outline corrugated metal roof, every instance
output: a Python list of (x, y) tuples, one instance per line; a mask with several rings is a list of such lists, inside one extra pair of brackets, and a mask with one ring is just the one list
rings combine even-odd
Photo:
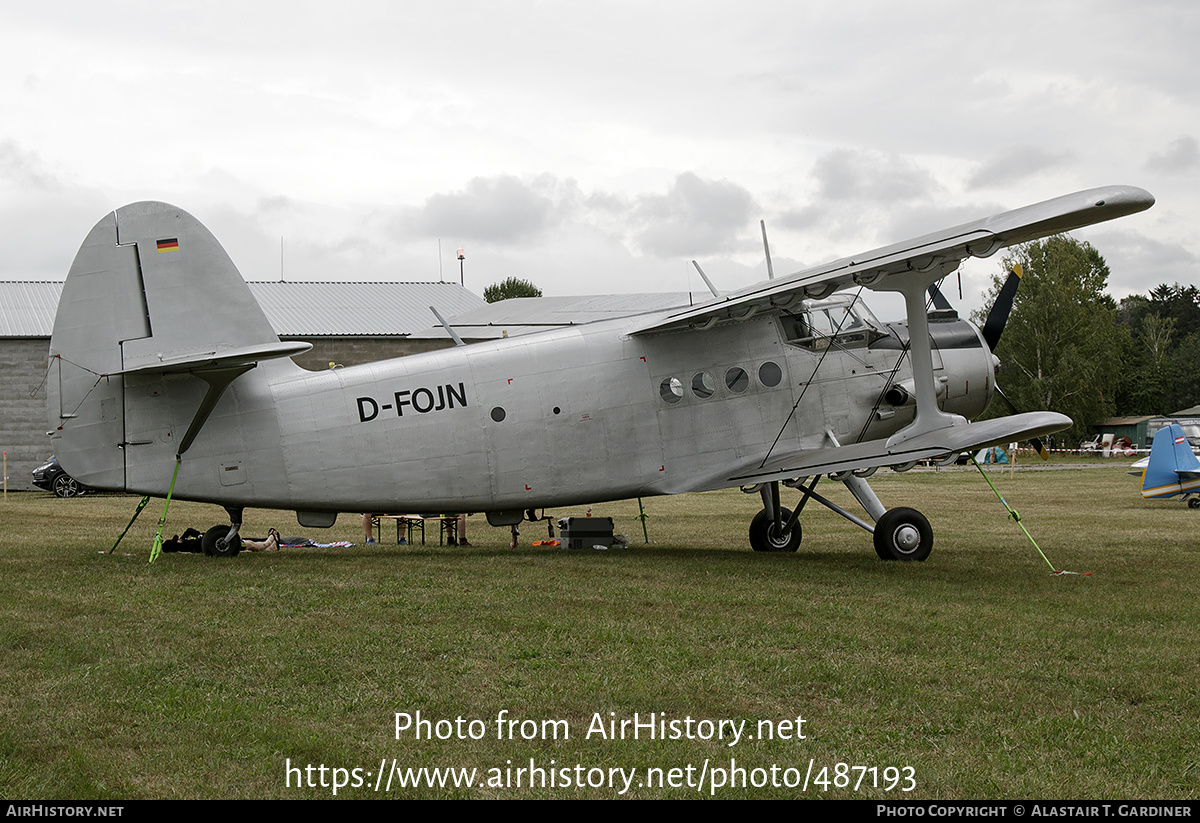
[(482, 298), (453, 283), (315, 282), (286, 283), (276, 282), (250, 282), (249, 286), (277, 333), (284, 336), (364, 335), (369, 336), (410, 334), (440, 324), (428, 307), (433, 306), (446, 318), (486, 305)]
[(49, 337), (62, 286), (61, 282), (11, 282), (0, 282), (0, 337)]
[[(688, 293), (645, 293), (635, 294), (562, 296), (527, 298), (514, 298), (490, 304), (456, 315), (453, 319), (453, 326), (490, 325), (567, 325), (628, 316), (641, 313), (690, 305)], [(712, 297), (695, 295), (694, 303), (704, 302)]]
[[(475, 341), (519, 336), (557, 327), (586, 323), (691, 305), (710, 299), (709, 295), (681, 293), (643, 293), (635, 294), (571, 296), (528, 298), (514, 298), (487, 305), (447, 319), (462, 339)], [(448, 339), (446, 332), (439, 326), (414, 333), (410, 337), (422, 339)]]
[[(487, 305), (480, 297), (453, 283), (333, 282), (250, 282), (249, 286), (276, 333), (282, 336), (330, 336), (335, 335), (398, 336), (421, 331), (439, 324), (428, 306), (434, 306), (447, 318)], [(61, 281), (0, 281), (0, 337), (49, 337), (62, 285)]]

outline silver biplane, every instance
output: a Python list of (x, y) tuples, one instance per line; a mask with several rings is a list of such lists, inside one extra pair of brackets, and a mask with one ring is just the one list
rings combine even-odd
[[(236, 553), (243, 506), (294, 509), (302, 526), (329, 527), (339, 512), (392, 511), (485, 512), (492, 525), (517, 525), (530, 509), (740, 486), (760, 493), (764, 506), (749, 525), (755, 551), (795, 551), (801, 540), (800, 509), (814, 499), (873, 533), (876, 552), (884, 559), (924, 560), (933, 545), (927, 518), (909, 507), (886, 510), (864, 479), (872, 470), (1042, 435), (1069, 427), (1071, 419), (1053, 412), (1031, 412), (973, 423), (996, 392), (994, 347), (1012, 305), (1012, 289), (998, 301), (982, 331), (947, 308), (934, 285), (968, 257), (986, 257), (1008, 246), (1142, 211), (1155, 202), (1149, 192), (1133, 187), (1109, 187), (1079, 192), (767, 281), (702, 303), (329, 371), (307, 372), (289, 359), (309, 344), (280, 341), (222, 246), (201, 223), (178, 207), (159, 202), (134, 203), (106, 215), (87, 236), (64, 284), (51, 341), (50, 417), (55, 451), (67, 472), (90, 487), (223, 505), (232, 523), (205, 536), (211, 554)], [(885, 326), (858, 297), (862, 289), (899, 292), (905, 300), (907, 322)], [(815, 492), (825, 475), (844, 482), (870, 519), (858, 518)], [(794, 512), (780, 504), (781, 483), (802, 495)]]

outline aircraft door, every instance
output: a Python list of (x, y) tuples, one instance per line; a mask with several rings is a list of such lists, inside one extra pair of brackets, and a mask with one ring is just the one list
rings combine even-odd
[(562, 464), (562, 455), (556, 456), (558, 439), (553, 405), (547, 409), (546, 384), (556, 378), (552, 364), (557, 361), (558, 348), (552, 341), (544, 341), (536, 347), (520, 339), (494, 347), (481, 345), (478, 351), (469, 351), (473, 378), (480, 398), (481, 423), (488, 446), (486, 450), (492, 497), (497, 507), (522, 508), (526, 499), (544, 483), (552, 485)]

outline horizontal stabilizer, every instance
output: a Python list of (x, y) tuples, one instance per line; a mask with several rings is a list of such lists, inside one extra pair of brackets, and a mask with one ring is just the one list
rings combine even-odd
[(912, 437), (888, 448), (886, 440), (876, 440), (837, 447), (804, 452), (770, 460), (762, 466), (728, 478), (729, 482), (743, 485), (858, 469), (895, 465), (1024, 440), (1066, 429), (1073, 425), (1070, 418), (1054, 412), (1032, 412), (939, 429)]
[(186, 355), (177, 355), (171, 358), (149, 363), (132, 368), (122, 370), (119, 374), (180, 373), (211, 370), (242, 366), (252, 366), (263, 360), (294, 356), (309, 351), (312, 347), (310, 343), (296, 342), (277, 342), (218, 352), (214, 349)]

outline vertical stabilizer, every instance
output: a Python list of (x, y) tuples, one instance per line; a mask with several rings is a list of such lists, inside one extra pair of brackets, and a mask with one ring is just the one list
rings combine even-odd
[(1181, 427), (1177, 424), (1171, 424), (1157, 432), (1153, 438), (1150, 456), (1142, 481), (1142, 497), (1163, 497), (1178, 494), (1195, 486), (1194, 482), (1189, 483), (1183, 473), (1200, 472), (1200, 462), (1195, 455)]
[[(285, 350), (237, 269), (213, 235), (189, 213), (163, 202), (142, 202), (126, 206), (104, 217), (90, 232), (76, 256), (63, 288), (50, 345), (50, 426), (58, 439), (54, 448), (65, 470), (90, 487), (124, 489), (127, 446), (151, 443), (138, 432), (130, 433), (130, 406), (160, 395), (154, 374), (188, 374), (212, 384), (204, 368), (250, 368), (264, 356), (284, 356), (295, 351)], [(154, 439), (178, 441), (196, 418), (190, 400), (154, 426), (161, 431)], [(136, 372), (137, 388), (128, 380)]]

